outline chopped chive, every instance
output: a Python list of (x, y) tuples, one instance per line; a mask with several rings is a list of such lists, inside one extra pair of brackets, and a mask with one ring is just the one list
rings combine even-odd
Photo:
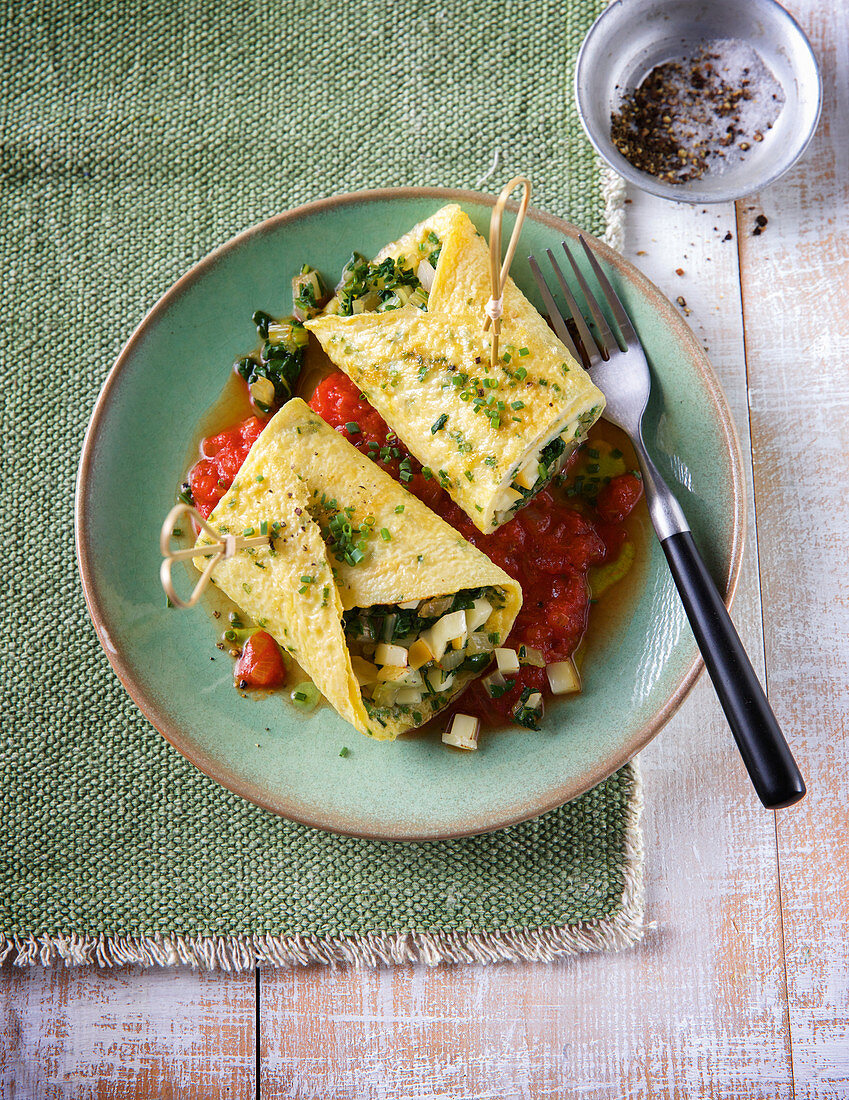
[(249, 527), (244, 529), (243, 534), (244, 536), (249, 537), (254, 535), (255, 531), (253, 527)]
[(351, 434), (357, 434), (361, 432), (360, 426), (355, 422), (347, 422), (345, 425), (346, 430)]
[(383, 540), (386, 541), (391, 541), (391, 535), (388, 529), (384, 527), (382, 528), (380, 533)]
[(520, 381), (525, 379), (527, 375), (527, 369), (521, 366), (516, 369), (515, 374)]
[(300, 578), (301, 582), (305, 584), (309, 584), (314, 583), (314, 576), (305, 575)]
[(265, 520), (261, 522), (260, 529), (260, 534), (264, 536), (268, 534), (268, 522), (269, 521)]
[(395, 507), (395, 513), (398, 514), (403, 513), (406, 507), (402, 504)]
[(523, 357), (529, 355), (529, 349), (526, 347), (521, 347), (519, 350), (519, 355)]
[(350, 754), (350, 750), (344, 745), (339, 752), (339, 756), (343, 758), (347, 758)]
[(431, 433), (435, 434), (444, 427), (448, 420), (448, 414), (442, 413), (431, 427)]

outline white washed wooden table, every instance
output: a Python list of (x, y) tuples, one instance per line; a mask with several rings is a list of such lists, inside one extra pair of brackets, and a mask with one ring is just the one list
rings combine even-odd
[[(805, 162), (762, 196), (730, 206), (690, 209), (630, 192), (625, 251), (672, 300), (682, 296), (728, 395), (739, 430), (750, 493), (747, 555), (733, 614), (809, 783), (804, 802), (775, 816), (757, 804), (708, 682), (702, 678), (681, 710), (641, 756), (645, 780), (648, 916), (657, 926), (640, 947), (622, 954), (585, 956), (550, 965), (510, 965), (333, 972), (316, 968), (236, 976), (179, 970), (3, 969), (0, 1038), (0, 1096), (12, 1098), (261, 1097), (333, 1100), (604, 1098), (724, 1098), (738, 1100), (849, 1098), (849, 759), (846, 718), (849, 707), (849, 10), (843, 2), (794, 0), (789, 5), (809, 34), (825, 70), (825, 117)], [(769, 219), (761, 236), (751, 235), (760, 212)]]

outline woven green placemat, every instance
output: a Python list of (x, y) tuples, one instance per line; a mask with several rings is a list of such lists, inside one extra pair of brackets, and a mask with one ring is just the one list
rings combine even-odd
[(488, 837), (408, 846), (336, 837), (284, 822), (237, 798), (194, 769), (151, 728), (126, 696), (96, 642), (75, 570), (72, 527), (74, 478), (86, 422), (106, 373), (129, 332), (162, 292), (193, 262), (244, 227), (304, 200), (370, 186), (425, 184), (496, 189), (515, 172), (533, 177), (537, 204), (598, 232), (605, 222), (599, 170), (573, 114), (570, 63), (602, 0), (434, 3), (314, 0), (253, 6), (239, 1), (70, 3), (2, 6), (0, 237), (4, 387), (1, 516), (7, 539), (1, 615), (6, 644), (2, 673), (0, 951), (23, 963), (62, 957), (69, 961), (189, 963), (243, 967), (262, 961), (536, 958), (634, 941), (641, 925), (638, 780), (630, 766), (563, 810)]

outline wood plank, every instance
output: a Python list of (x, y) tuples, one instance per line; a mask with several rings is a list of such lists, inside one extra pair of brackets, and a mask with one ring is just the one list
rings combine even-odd
[(0, 1026), (0, 1096), (24, 1100), (57, 1100), (61, 1098), (111, 1100), (213, 1100), (255, 1096), (255, 975), (200, 974), (185, 968), (143, 970), (138, 967), (101, 971), (96, 968), (33, 967), (16, 971), (6, 965), (0, 987), (3, 1020)]
[[(772, 698), (807, 775), (809, 794), (802, 803), (777, 817), (796, 1096), (814, 1099), (849, 1096), (849, 840), (849, 645), (849, 578), (846, 567), (849, 512), (845, 481), (849, 458), (849, 148), (846, 125), (849, 114), (849, 13), (845, 5), (821, 0), (797, 0), (788, 5), (808, 32), (823, 68), (826, 104), (820, 129), (803, 162), (772, 189), (738, 208), (760, 541), (765, 637)], [(753, 236), (754, 216), (763, 213), (769, 220), (760, 236)]]
[[(791, 1096), (789, 1048), (779, 914), (773, 815), (764, 811), (754, 796), (708, 683), (702, 680), (677, 716), (641, 756), (645, 779), (648, 917), (658, 924), (642, 947), (619, 955), (586, 956), (547, 966), (526, 964), (365, 972), (314, 969), (261, 973), (262, 1097), (379, 1100), (398, 1097), (505, 1098), (575, 1097), (612, 1098), (684, 1097), (773, 1100)], [(627, 252), (671, 298), (686, 297), (690, 323), (709, 348), (734, 410), (746, 455), (748, 451), (747, 405), (734, 214), (731, 206), (706, 212), (634, 194), (628, 213)], [(757, 666), (761, 665), (761, 618), (752, 527), (745, 572), (734, 612)]]

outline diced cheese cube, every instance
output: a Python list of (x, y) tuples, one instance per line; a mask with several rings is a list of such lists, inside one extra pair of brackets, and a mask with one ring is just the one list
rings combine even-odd
[(379, 665), (407, 666), (408, 662), (408, 651), (403, 647), (384, 643), (380, 643), (375, 650), (375, 662)]
[(515, 650), (508, 648), (495, 648), (494, 653), (499, 671), (503, 673), (517, 673), (520, 669), (520, 665), (518, 655)]
[(408, 651), (408, 660), (409, 666), (413, 669), (418, 669), (433, 659), (433, 654), (423, 637), (420, 638), (413, 642)]
[(454, 715), (448, 727), (442, 736), (443, 743), (469, 751), (476, 751), (480, 725), (479, 719), (468, 715), (458, 713)]
[(472, 608), (465, 611), (466, 627), (468, 634), (471, 634), (485, 623), (493, 611), (492, 605), (484, 598), (479, 598), (475, 600)]
[(551, 689), (554, 694), (567, 694), (581, 691), (581, 683), (580, 676), (572, 659), (564, 661), (551, 663), (547, 666), (546, 671)]

